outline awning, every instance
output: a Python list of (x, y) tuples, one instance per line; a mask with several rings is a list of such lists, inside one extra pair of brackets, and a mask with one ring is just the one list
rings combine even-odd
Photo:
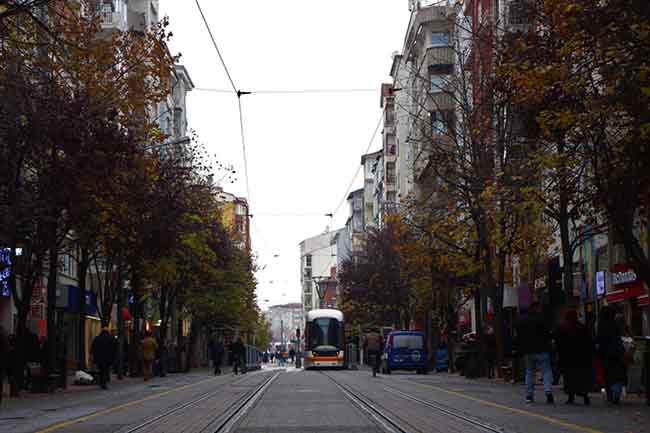
[(606, 296), (608, 303), (620, 302), (628, 299), (640, 297), (644, 295), (645, 291), (643, 287), (634, 287), (626, 289), (613, 291), (608, 292)]
[(650, 296), (646, 294), (647, 295), (645, 295), (638, 297), (638, 305), (641, 306), (645, 307), (646, 306), (650, 306)]

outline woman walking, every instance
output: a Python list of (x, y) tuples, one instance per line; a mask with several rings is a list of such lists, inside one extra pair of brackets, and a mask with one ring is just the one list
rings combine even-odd
[(565, 319), (559, 328), (557, 334), (557, 345), (559, 360), (558, 366), (564, 379), (564, 387), (568, 397), (567, 404), (573, 404), (576, 395), (583, 397), (585, 406), (590, 404), (589, 393), (592, 383), (593, 340), (586, 326), (579, 321), (576, 310), (568, 310), (565, 316)]
[(605, 376), (606, 391), (608, 401), (616, 405), (620, 404), (622, 388), (625, 381), (625, 371), (624, 358), (625, 350), (623, 344), (621, 332), (616, 322), (616, 315), (615, 310), (608, 306), (604, 306), (601, 310), (598, 325), (598, 334), (597, 339), (599, 356), (600, 356)]

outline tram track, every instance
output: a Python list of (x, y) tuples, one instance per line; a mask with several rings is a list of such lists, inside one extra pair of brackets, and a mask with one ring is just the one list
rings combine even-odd
[(372, 419), (384, 430), (389, 433), (411, 433), (415, 431), (420, 431), (415, 429), (411, 426), (405, 425), (386, 415), (386, 410), (371, 400), (360, 393), (352, 389), (352, 387), (335, 379), (332, 375), (322, 372), (322, 374), (329, 378), (339, 389), (347, 399), (363, 412), (367, 414)]
[[(265, 379), (251, 391), (246, 393), (231, 403), (217, 416), (212, 419), (207, 426), (199, 431), (209, 433), (223, 433), (232, 432), (239, 422), (250, 410), (272, 383), (281, 374), (278, 372)], [(220, 387), (217, 389), (203, 394), (189, 401), (171, 408), (166, 411), (146, 420), (139, 424), (126, 430), (123, 430), (119, 433), (143, 433), (150, 430), (156, 431), (156, 427), (167, 420), (174, 415), (178, 415), (198, 404), (223, 393), (224, 389)], [(238, 386), (248, 378), (244, 377), (237, 381), (227, 384), (229, 386)]]
[[(403, 433), (407, 432), (411, 433), (425, 430), (419, 429), (411, 425), (406, 423), (393, 411), (363, 395), (360, 391), (356, 391), (352, 387), (337, 380), (329, 374), (323, 373), (327, 377), (332, 380), (348, 399), (378, 422), (382, 428), (388, 432)], [(491, 433), (504, 433), (503, 429), (480, 421), (450, 407), (434, 402), (420, 398), (414, 395), (388, 385), (382, 384), (383, 391), (387, 392), (394, 396), (420, 405), (435, 410), (439, 413), (457, 420), (476, 431)]]
[(387, 385), (383, 385), (385, 390), (404, 399), (412, 401), (433, 409), (437, 410), (437, 411), (447, 415), (461, 420), (476, 427), (482, 431), (490, 433), (504, 433), (503, 429), (494, 426), (480, 421), (465, 415), (462, 413), (451, 408), (441, 405), (441, 404), (422, 399), (393, 387)]

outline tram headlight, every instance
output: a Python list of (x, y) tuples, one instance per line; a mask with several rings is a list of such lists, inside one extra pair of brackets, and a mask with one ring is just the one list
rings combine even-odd
[(343, 359), (344, 357), (344, 353), (343, 351), (339, 351), (337, 357), (338, 355), (338, 359)]

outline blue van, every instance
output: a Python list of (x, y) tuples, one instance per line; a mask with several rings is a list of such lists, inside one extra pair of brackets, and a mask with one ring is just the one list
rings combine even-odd
[(426, 349), (424, 333), (417, 331), (393, 331), (388, 334), (386, 339), (382, 364), (382, 373), (389, 374), (394, 370), (413, 370), (420, 374), (426, 374), (428, 370), (427, 363), (428, 359)]

